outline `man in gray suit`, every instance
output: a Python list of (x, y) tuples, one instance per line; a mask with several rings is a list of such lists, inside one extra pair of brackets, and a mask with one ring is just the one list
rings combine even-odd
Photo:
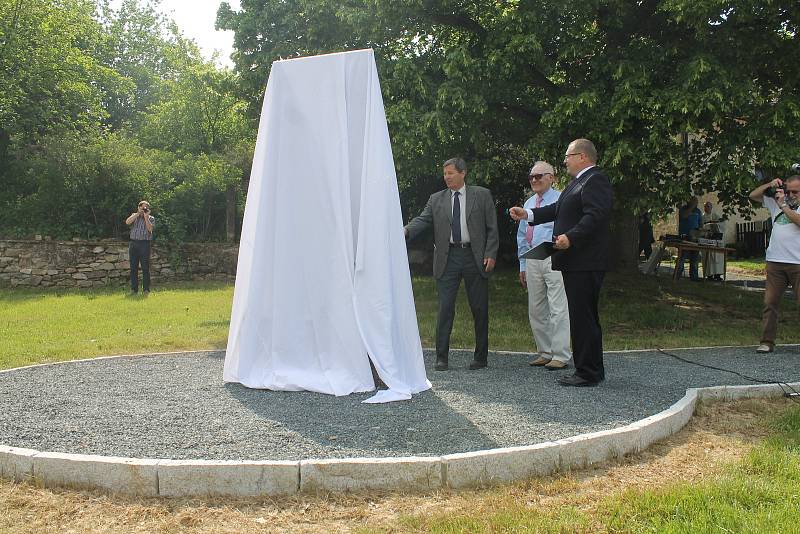
[(423, 211), (404, 228), (407, 239), (412, 239), (432, 227), (434, 234), (434, 276), (437, 282), (438, 304), (435, 369), (441, 371), (447, 370), (450, 338), (455, 312), (455, 303), (460, 281), (464, 278), (469, 304), (473, 315), (476, 344), (473, 361), (469, 365), (470, 371), (487, 367), (488, 345), (488, 278), (495, 266), (499, 242), (495, 206), (490, 191), (480, 186), (465, 185), (466, 165), (462, 158), (452, 158), (443, 163), (444, 179), (447, 189), (431, 195)]

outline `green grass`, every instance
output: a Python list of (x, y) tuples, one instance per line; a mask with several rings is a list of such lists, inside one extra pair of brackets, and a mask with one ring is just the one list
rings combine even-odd
[(728, 269), (735, 270), (755, 275), (765, 275), (766, 262), (764, 258), (753, 258), (749, 259), (742, 259), (728, 260)]
[(547, 507), (527, 506), (511, 495), (498, 490), (490, 513), (423, 513), (402, 517), (400, 531), (407, 530), (432, 533), (557, 532), (656, 532), (660, 533), (753, 532), (800, 533), (800, 407), (795, 406), (772, 423), (772, 435), (752, 449), (743, 460), (727, 467), (717, 476), (697, 485), (680, 483), (652, 490), (632, 490), (606, 497), (587, 510), (569, 506)]
[[(217, 283), (184, 283), (155, 288), (149, 298), (129, 297), (122, 288), (70, 291), (11, 289), (0, 289), (0, 369), (36, 363), (115, 354), (225, 348), (233, 291), (232, 285)], [(601, 298), (601, 315), (606, 350), (622, 349), (714, 345), (753, 345), (759, 338), (762, 295), (715, 284), (673, 283), (671, 279), (608, 273)], [(527, 317), (527, 297), (514, 271), (503, 271), (490, 278), (490, 346), (497, 350), (532, 351), (533, 344)], [(431, 277), (414, 277), (414, 292), (423, 346), (434, 346), (436, 307), (436, 284)], [(463, 288), (460, 293), (451, 347), (471, 348), (475, 345), (471, 316)], [(800, 318), (798, 307), (792, 301), (785, 301), (780, 315), (779, 342), (794, 341), (792, 334)]]
[(772, 423), (774, 435), (754, 448), (742, 462), (732, 467), (717, 479), (707, 481), (700, 485), (678, 484), (665, 489), (643, 492), (631, 492), (609, 502), (605, 508), (608, 512), (608, 525), (611, 531), (650, 532), (800, 532), (800, 408), (796, 407)]
[(195, 283), (174, 285), (155, 289), (148, 298), (128, 296), (126, 290), (106, 288), (83, 291), (1, 290), (0, 298), (0, 369), (38, 363), (115, 354), (159, 352), (225, 347), (229, 322), (232, 297), (232, 286), (218, 283)]

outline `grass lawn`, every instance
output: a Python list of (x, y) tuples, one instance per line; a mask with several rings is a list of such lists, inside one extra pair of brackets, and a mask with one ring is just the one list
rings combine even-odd
[(766, 264), (764, 258), (751, 258), (747, 259), (742, 259), (728, 260), (727, 266), (730, 271), (762, 276), (765, 276), (766, 272)]
[[(182, 283), (155, 288), (149, 297), (130, 297), (121, 287), (76, 291), (0, 289), (0, 368), (102, 355), (225, 348), (233, 291), (232, 285), (217, 283)], [(606, 350), (622, 349), (719, 345), (753, 345), (759, 340), (762, 295), (716, 284), (682, 282), (674, 283), (669, 279), (630, 274), (608, 273), (601, 298), (601, 316)], [(490, 346), (495, 350), (533, 351), (533, 345), (527, 318), (526, 292), (519, 285), (516, 271), (501, 271), (490, 279)], [(436, 295), (434, 280), (429, 277), (415, 277), (413, 281), (416, 306), (423, 346), (434, 347)], [(460, 293), (451, 346), (469, 348), (474, 346), (471, 318), (463, 288)], [(779, 342), (794, 342), (793, 332), (800, 319), (800, 311), (795, 303), (787, 300), (783, 304), (780, 316)]]

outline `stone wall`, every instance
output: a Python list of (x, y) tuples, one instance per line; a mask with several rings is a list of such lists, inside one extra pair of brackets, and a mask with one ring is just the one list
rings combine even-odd
[[(129, 279), (128, 242), (113, 240), (91, 241), (75, 240), (66, 242), (46, 240), (0, 240), (0, 286), (61, 287), (92, 287), (127, 284)], [(238, 245), (223, 243), (190, 243), (171, 247), (156, 243), (151, 254), (151, 277), (154, 283), (176, 280), (235, 280)]]

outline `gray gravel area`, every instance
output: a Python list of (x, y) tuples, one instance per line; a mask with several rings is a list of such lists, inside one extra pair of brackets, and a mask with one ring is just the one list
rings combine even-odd
[[(337, 397), (307, 392), (275, 392), (222, 383), (223, 352), (212, 352), (101, 359), (0, 372), (0, 444), (57, 452), (148, 458), (258, 460), (293, 460), (314, 458), (428, 456), (538, 443), (588, 432), (619, 427), (657, 413), (680, 399), (689, 387), (750, 383), (737, 376), (683, 363), (653, 351), (606, 354), (607, 380), (598, 388), (567, 388), (557, 385), (556, 378), (572, 371), (549, 371), (528, 366), (529, 354), (490, 354), (490, 368), (477, 371), (465, 370), (471, 355), (465, 352), (452, 352), (450, 372), (432, 371), (433, 354), (426, 350), (425, 359), (433, 389), (415, 396), (411, 401), (381, 405), (360, 404), (371, 393)], [(767, 380), (800, 382), (800, 347), (794, 346), (761, 357), (751, 348), (690, 349), (670, 351), (702, 363), (727, 368)]]

